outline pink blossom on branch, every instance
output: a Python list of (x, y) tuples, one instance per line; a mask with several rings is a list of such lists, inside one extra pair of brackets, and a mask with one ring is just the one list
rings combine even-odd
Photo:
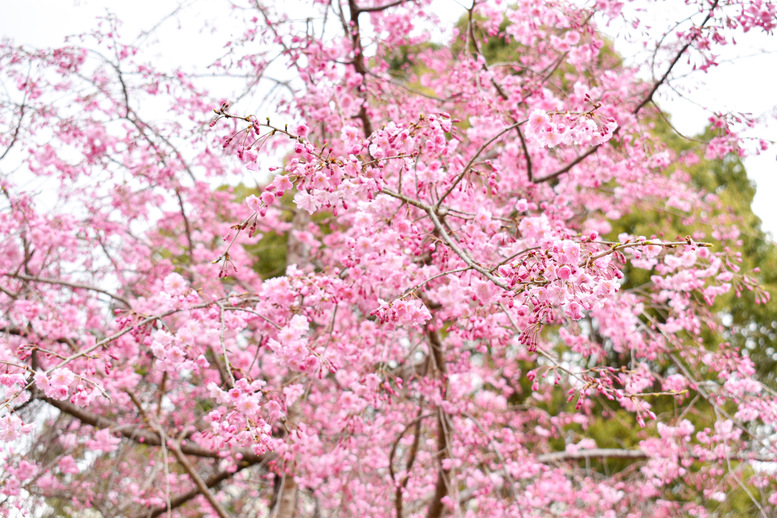
[[(696, 12), (666, 34), (656, 34), (655, 82), (646, 82), (615, 59), (593, 21), (631, 16), (622, 1), (597, 1), (595, 11), (570, 2), (475, 2), (443, 44), (430, 40), (429, 28), (439, 24), (430, 1), (312, 0), (301, 17), (280, 2), (245, 2), (230, 23), (235, 35), (222, 59), (202, 65), (207, 74), (246, 79), (234, 104), (204, 94), (201, 73), (164, 69), (144, 61), (146, 39), (125, 39), (111, 16), (74, 46), (42, 51), (0, 43), (0, 76), (7, 94), (0, 104), (0, 161), (16, 157), (0, 178), (3, 202), (0, 214), (0, 438), (3, 442), (0, 509), (20, 516), (51, 508), (116, 516), (299, 516), (650, 516), (727, 514), (726, 497), (764, 516), (775, 512), (776, 471), (755, 462), (773, 459), (777, 402), (746, 353), (708, 338), (722, 335), (726, 318), (712, 305), (729, 293), (769, 301), (754, 272), (741, 272), (737, 228), (716, 209), (716, 198), (693, 187), (684, 167), (742, 150), (735, 118), (714, 111), (715, 138), (704, 147), (681, 153), (655, 137), (654, 93), (671, 86), (675, 64), (689, 60), (703, 70), (715, 65), (715, 50), (736, 30), (774, 30), (775, 7), (761, 0), (695, 3)], [(622, 218), (637, 217), (652, 203), (693, 229), (688, 236), (665, 236), (659, 224), (649, 237), (618, 232)], [(33, 176), (59, 189), (55, 202), (28, 190)], [(622, 426), (629, 447), (612, 447), (602, 431)], [(246, 115), (266, 98), (276, 103), (273, 118)], [(271, 77), (279, 63), (292, 79)]]

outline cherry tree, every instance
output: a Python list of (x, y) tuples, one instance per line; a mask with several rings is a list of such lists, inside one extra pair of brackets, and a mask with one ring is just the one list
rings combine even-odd
[[(312, 0), (302, 9), (260, 0), (228, 6), (237, 34), (207, 71), (240, 82), (238, 90), (206, 92), (201, 71), (159, 68), (143, 56), (146, 39), (125, 38), (114, 17), (58, 49), (34, 49), (3, 41), (0, 52), (3, 95), (0, 107), (0, 232), (0, 435), (3, 439), (0, 508), (10, 516), (555, 516), (771, 515), (777, 508), (777, 482), (774, 468), (777, 397), (758, 377), (748, 354), (715, 337), (727, 324), (716, 299), (730, 291), (766, 304), (770, 294), (758, 286), (759, 272), (741, 270), (740, 231), (710, 194), (690, 185), (687, 169), (700, 161), (765, 150), (769, 142), (741, 139), (738, 132), (757, 122), (710, 108), (711, 140), (681, 151), (665, 144), (654, 130), (667, 119), (653, 99), (685, 69), (713, 68), (718, 50), (747, 31), (774, 31), (777, 6), (762, 0), (686, 0), (680, 22), (663, 33), (640, 24), (641, 11), (614, 0), (591, 2), (474, 0), (442, 42), (430, 36), (441, 24), (429, 0)], [(651, 47), (652, 80), (624, 65), (597, 27), (626, 22)], [(686, 235), (614, 233), (619, 219), (657, 207), (691, 229)]]

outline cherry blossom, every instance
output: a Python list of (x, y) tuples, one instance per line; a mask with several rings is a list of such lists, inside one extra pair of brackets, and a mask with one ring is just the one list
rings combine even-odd
[[(777, 398), (745, 352), (720, 339), (727, 315), (718, 308), (732, 294), (768, 303), (770, 294), (758, 286), (759, 272), (743, 271), (739, 228), (717, 208), (717, 198), (691, 183), (688, 168), (705, 158), (721, 159), (747, 151), (738, 131), (751, 122), (712, 110), (714, 139), (689, 151), (676, 149), (659, 138), (656, 93), (671, 88), (678, 62), (692, 62), (702, 71), (716, 65), (715, 49), (735, 43), (737, 32), (774, 31), (775, 5), (761, 0), (686, 2), (692, 14), (664, 32), (644, 27), (645, 44), (654, 46), (652, 81), (622, 63), (598, 29), (617, 18), (641, 26), (622, 2), (478, 1), (462, 8), (460, 23), (434, 38), (442, 24), (431, 1), (312, 0), (301, 14), (282, 2), (246, 2), (227, 8), (232, 35), (221, 57), (197, 70), (165, 70), (147, 57), (151, 38), (131, 38), (111, 15), (61, 49), (37, 49), (0, 43), (0, 146), (2, 206), (0, 213), (0, 438), (3, 442), (0, 509), (10, 515), (36, 516), (42, 511), (119, 516), (663, 516), (772, 515), (777, 507), (774, 434)], [(689, 235), (670, 235), (666, 225), (624, 231), (623, 221), (642, 215), (647, 206), (682, 222)], [(204, 76), (232, 81), (212, 86)]]

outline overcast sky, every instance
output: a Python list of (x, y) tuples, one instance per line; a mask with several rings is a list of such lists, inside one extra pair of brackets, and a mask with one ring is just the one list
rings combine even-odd
[[(777, 125), (774, 121), (777, 111), (777, 36), (751, 33), (738, 38), (738, 45), (721, 53), (720, 66), (705, 74), (697, 73), (677, 85), (682, 87), (699, 86), (690, 91), (689, 99), (684, 99), (663, 90), (658, 102), (671, 114), (673, 123), (682, 133), (693, 135), (703, 130), (709, 116), (699, 106), (713, 106), (717, 109), (748, 113), (771, 120), (767, 127), (761, 127), (751, 135), (777, 141)], [(13, 38), (16, 42), (38, 46), (54, 46), (62, 43), (65, 36), (78, 34), (94, 27), (95, 17), (104, 14), (107, 7), (123, 21), (123, 36), (133, 36), (175, 10), (181, 0), (136, 0), (128, 1), (94, 0), (30, 0), (20, 1), (2, 0), (0, 4), (0, 36)], [(160, 58), (180, 65), (209, 63), (223, 51), (217, 44), (225, 36), (199, 31), (200, 20), (217, 20), (219, 13), (213, 9), (226, 3), (208, 1), (182, 0), (187, 4), (185, 17), (180, 25), (184, 33), (178, 33), (179, 23), (171, 17), (159, 34), (166, 54)], [(758, 190), (753, 208), (773, 237), (777, 235), (777, 203), (773, 200), (777, 192), (777, 146), (763, 154), (746, 158), (745, 163), (749, 176), (756, 183)], [(624, 37), (627, 30), (622, 27), (611, 26), (603, 30), (616, 40), (616, 49), (627, 58), (640, 52), (639, 47), (628, 43)], [(436, 12), (448, 20), (456, 20), (463, 10), (457, 0), (437, 0)], [(671, 14), (672, 5), (678, 5), (676, 0), (658, 1), (651, 15)], [(228, 35), (231, 29), (228, 23), (218, 28)]]

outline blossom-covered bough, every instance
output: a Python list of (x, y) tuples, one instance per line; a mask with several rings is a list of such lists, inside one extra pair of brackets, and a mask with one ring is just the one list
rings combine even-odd
[[(724, 326), (711, 305), (730, 290), (768, 302), (753, 273), (740, 271), (736, 229), (715, 207), (715, 196), (691, 187), (683, 170), (699, 160), (746, 152), (732, 117), (715, 116), (716, 137), (706, 148), (678, 153), (655, 137), (656, 93), (671, 82), (678, 62), (712, 67), (716, 47), (734, 42), (737, 31), (775, 29), (775, 5), (760, 0), (684, 2), (692, 14), (668, 33), (656, 35), (653, 82), (620, 64), (594, 24), (633, 19), (620, 2), (473, 1), (443, 47), (427, 34), (439, 23), (428, 0), (313, 0), (301, 17), (277, 2), (245, 2), (233, 15), (246, 28), (210, 70), (248, 78), (237, 102), (208, 97), (192, 71), (156, 69), (143, 61), (143, 48), (124, 39), (113, 18), (72, 46), (38, 51), (3, 42), (0, 63), (5, 90), (1, 108), (0, 370), (1, 508), (10, 515), (186, 516), (707, 516), (737, 513), (770, 516), (777, 506), (774, 459), (777, 396), (757, 379), (748, 354), (709, 338)], [(695, 231), (688, 235), (613, 235), (619, 218), (658, 206)], [(270, 85), (286, 90), (277, 103), (283, 118), (249, 115)], [(282, 271), (261, 277), (257, 272), (283, 247)], [(217, 188), (229, 172), (241, 174), (242, 188)], [(271, 78), (275, 61), (288, 67), (289, 78)], [(629, 275), (649, 271), (649, 281), (635, 286)], [(620, 436), (602, 435), (615, 422)]]

